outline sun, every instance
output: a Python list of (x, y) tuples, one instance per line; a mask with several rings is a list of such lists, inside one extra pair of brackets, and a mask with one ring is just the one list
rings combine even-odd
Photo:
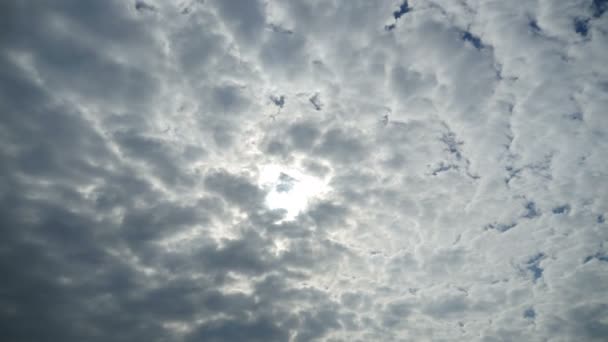
[(294, 220), (298, 214), (304, 211), (312, 199), (318, 198), (329, 191), (329, 187), (327, 183), (324, 179), (308, 174), (292, 167), (283, 166), (275, 164), (262, 166), (259, 176), (259, 181), (261, 186), (268, 191), (265, 199), (265, 203), (268, 208), (275, 210), (280, 209), (286, 211), (282, 221), (287, 221)]

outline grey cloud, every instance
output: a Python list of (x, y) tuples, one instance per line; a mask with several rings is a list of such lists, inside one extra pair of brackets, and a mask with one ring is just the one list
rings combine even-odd
[(122, 223), (125, 237), (134, 243), (139, 243), (160, 238), (164, 235), (177, 232), (181, 228), (183, 229), (198, 224), (208, 224), (210, 215), (202, 210), (192, 206), (179, 206), (173, 203), (162, 202), (146, 208), (138, 209), (133, 209), (125, 215)]
[(384, 314), (382, 323), (385, 327), (390, 328), (403, 322), (411, 313), (413, 304), (406, 300), (392, 302), (386, 306), (386, 310)]
[[(475, 0), (438, 3), (427, 1), (189, 1), (180, 5), (162, 1), (52, 1), (0, 1), (0, 219), (0, 271), (4, 274), (0, 294), (0, 329), (9, 341), (398, 341), (402, 340), (491, 341), (603, 341), (606, 335), (606, 202), (607, 95), (605, 1), (552, 1), (487, 3)], [(286, 219), (281, 208), (299, 201), (284, 196), (281, 203), (269, 204), (267, 190), (287, 195), (301, 185), (313, 191), (298, 174), (317, 178), (326, 188), (308, 199), (294, 219)], [(279, 168), (276, 184), (261, 184), (268, 166)]]
[(308, 160), (304, 162), (304, 166), (309, 172), (322, 178), (324, 178), (330, 170), (327, 166), (312, 160)]
[(215, 105), (214, 109), (219, 110), (223, 112), (234, 113), (240, 111), (247, 103), (245, 99), (241, 94), (241, 90), (240, 87), (232, 85), (225, 85), (214, 88), (211, 93), (211, 98)]
[(279, 141), (274, 140), (274, 141), (269, 142), (267, 146), (265, 151), (268, 153), (272, 155), (280, 155), (285, 156), (288, 154), (289, 150), (289, 146)]
[(292, 125), (289, 130), (289, 135), (291, 139), (293, 146), (297, 149), (303, 150), (310, 149), (315, 143), (317, 139), (320, 134), (319, 130), (313, 123), (307, 122), (303, 122)]
[(243, 177), (231, 174), (224, 170), (217, 170), (209, 173), (205, 178), (204, 182), (207, 189), (218, 194), (228, 201), (238, 205), (246, 209), (253, 209), (261, 204), (264, 195), (263, 191), (247, 179)]
[(259, 318), (254, 321), (249, 322), (240, 320), (220, 320), (207, 323), (198, 328), (196, 332), (189, 337), (188, 341), (236, 341), (240, 340), (257, 341), (286, 341), (289, 337), (288, 333), (277, 326), (274, 319), (266, 318)]
[(238, 271), (250, 274), (261, 274), (272, 269), (272, 258), (268, 254), (267, 241), (263, 240), (253, 232), (247, 234), (242, 238), (235, 240), (225, 240), (221, 242), (221, 246), (217, 246), (213, 248), (208, 247), (201, 250), (197, 255), (203, 264), (204, 269), (213, 269)]
[(424, 308), (424, 312), (429, 315), (436, 317), (442, 318), (451, 317), (458, 317), (462, 312), (466, 311), (469, 307), (466, 297), (462, 294), (458, 294), (454, 295), (449, 295), (433, 300), (427, 305)]
[(330, 309), (321, 309), (315, 312), (302, 315), (301, 331), (296, 334), (296, 341), (308, 341), (317, 339), (325, 335), (327, 331), (339, 329), (341, 328), (340, 322), (334, 311)]
[(127, 156), (136, 160), (144, 161), (146, 165), (154, 169), (158, 173), (159, 177), (170, 184), (186, 180), (181, 170), (175, 166), (181, 161), (176, 152), (172, 151), (170, 146), (161, 140), (138, 135), (134, 132), (118, 132), (114, 134), (114, 140), (119, 144), (120, 148)]
[(330, 227), (335, 226), (343, 221), (347, 216), (348, 212), (348, 208), (338, 204), (330, 202), (321, 202), (315, 204), (308, 212), (308, 214), (314, 221), (318, 226), (325, 227)]
[[(119, 3), (115, 2), (104, 5), (100, 4), (92, 4), (86, 5), (76, 1), (63, 1), (59, 3), (30, 6), (25, 2), (10, 10), (14, 19), (11, 38), (20, 37), (17, 41), (10, 40), (5, 43), (13, 49), (27, 53), (36, 52), (32, 55), (35, 68), (54, 85), (56, 91), (61, 90), (69, 92), (77, 89), (78, 95), (94, 98), (100, 96), (108, 100), (124, 102), (135, 104), (145, 101), (156, 85), (153, 78), (136, 66), (128, 66), (112, 60), (111, 56), (99, 52), (98, 46), (108, 47), (119, 43), (124, 49), (147, 45), (154, 47), (154, 41), (141, 26), (132, 21)], [(37, 17), (40, 25), (26, 26), (27, 18)], [(64, 24), (64, 28), (51, 25), (53, 16)], [(70, 30), (79, 32), (79, 36), (69, 35)], [(97, 42), (97, 46), (87, 43), (93, 40)], [(113, 21), (108, 24), (108, 17)]]
[(419, 94), (432, 89), (436, 84), (436, 81), (433, 75), (424, 75), (416, 71), (407, 69), (401, 66), (397, 66), (392, 70), (391, 81), (394, 85), (395, 89), (395, 93), (400, 99), (405, 100), (413, 96), (413, 94)]
[(193, 85), (197, 85), (201, 78), (205, 78), (210, 76), (207, 72), (207, 68), (213, 65), (215, 56), (218, 50), (227, 48), (227, 37), (221, 32), (201, 29), (206, 26), (214, 26), (219, 24), (213, 18), (204, 16), (200, 21), (192, 21), (180, 30), (175, 32), (171, 37), (171, 45), (173, 48), (173, 52), (177, 57), (180, 63), (180, 67), (185, 75), (190, 78)]
[(368, 153), (368, 150), (362, 142), (349, 132), (338, 128), (333, 128), (324, 133), (320, 143), (315, 147), (316, 153), (338, 163), (352, 163), (358, 160), (365, 159)]
[(286, 75), (292, 77), (306, 71), (307, 69), (307, 63), (306, 40), (300, 35), (279, 33), (273, 32), (260, 48), (260, 57), (263, 64), (271, 70), (279, 70)]
[(245, 45), (255, 44), (264, 28), (265, 23), (264, 4), (257, 0), (250, 1), (234, 0), (229, 0), (225, 1), (216, 1), (213, 3), (217, 6), (222, 17), (231, 28), (241, 43)]
[(606, 317), (608, 313), (606, 305), (602, 303), (595, 303), (588, 305), (579, 305), (569, 310), (566, 317), (554, 317), (547, 327), (574, 338), (582, 338), (589, 341), (602, 341), (608, 335), (608, 325), (602, 322)]

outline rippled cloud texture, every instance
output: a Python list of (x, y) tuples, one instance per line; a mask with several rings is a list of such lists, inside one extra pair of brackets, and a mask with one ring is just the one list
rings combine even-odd
[[(461, 1), (264, 1), (260, 0), (138, 1), (7, 1), (0, 1), (0, 271), (0, 332), (6, 341), (606, 341), (608, 333), (608, 45), (608, 2), (600, 0)], [(261, 180), (269, 167), (278, 175), (275, 183)], [(323, 185), (316, 190), (302, 182), (308, 177)], [(299, 202), (281, 204), (294, 191)]]

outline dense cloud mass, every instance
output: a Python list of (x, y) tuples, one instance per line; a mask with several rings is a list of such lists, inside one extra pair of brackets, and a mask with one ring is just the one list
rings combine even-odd
[(608, 2), (600, 0), (526, 1), (438, 0), (323, 0), (51, 1), (0, 1), (0, 266), (0, 330), (3, 341), (393, 341), (607, 341), (608, 330)]

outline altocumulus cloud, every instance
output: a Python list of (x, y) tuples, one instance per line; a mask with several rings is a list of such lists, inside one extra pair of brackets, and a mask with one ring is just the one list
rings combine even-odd
[[(604, 341), (608, 338), (608, 112), (608, 4), (600, 0), (464, 1), (275, 1), (249, 0), (25, 1), (0, 1), (0, 330), (4, 341)], [(282, 200), (267, 201), (272, 192)]]

